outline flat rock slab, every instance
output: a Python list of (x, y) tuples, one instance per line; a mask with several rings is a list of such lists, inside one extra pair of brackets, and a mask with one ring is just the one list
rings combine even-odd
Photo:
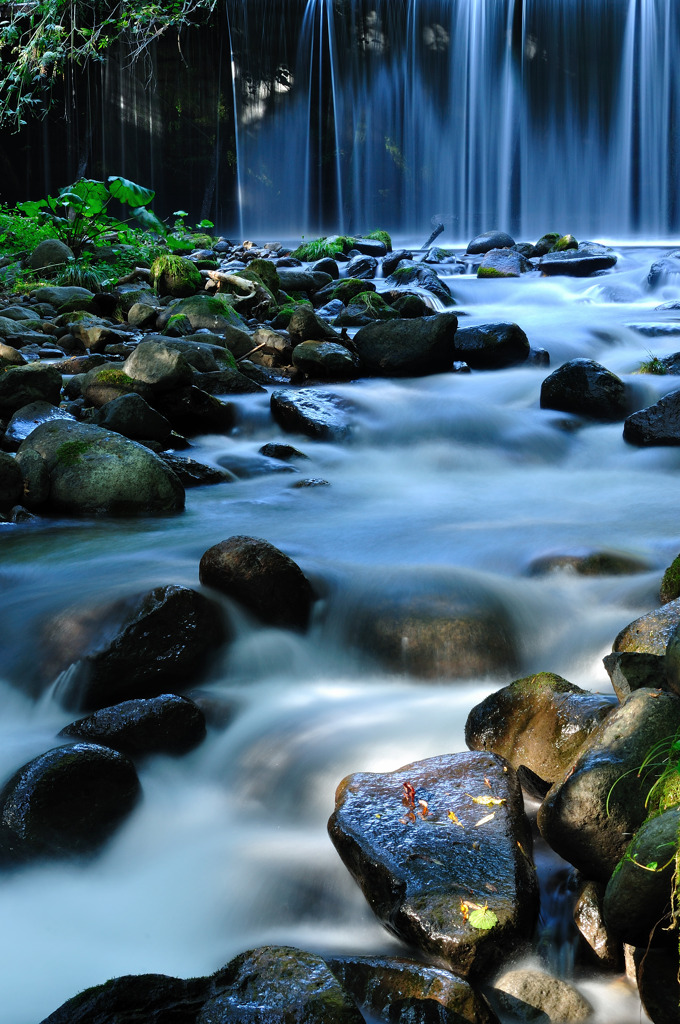
[[(474, 752), (435, 757), (383, 774), (360, 773), (343, 779), (336, 792), (336, 809), (329, 821), (329, 833), (344, 862), (361, 887), (373, 911), (390, 930), (415, 947), (442, 959), (456, 974), (477, 976), (514, 952), (531, 933), (537, 910), (537, 886), (531, 854), (531, 835), (524, 812), (520, 787), (513, 769), (498, 755)], [(481, 928), (473, 926), (482, 916)]]
[(680, 728), (680, 698), (672, 694), (644, 688), (635, 691), (620, 708), (610, 714), (595, 731), (561, 779), (551, 788), (538, 814), (538, 824), (542, 835), (552, 848), (590, 879), (607, 880), (625, 851), (631, 836), (647, 817), (646, 798), (658, 775), (653, 769), (640, 774), (639, 769), (651, 748)]
[(342, 440), (349, 435), (351, 427), (349, 415), (350, 405), (346, 400), (337, 395), (318, 389), (309, 389), (300, 390), (282, 389), (273, 392), (271, 398), (271, 409), (274, 420), (286, 431), (298, 432), (310, 437), (322, 440)]
[(533, 1022), (560, 1022), (560, 1024), (579, 1024), (588, 1020), (593, 1012), (593, 1007), (573, 986), (545, 972), (533, 970), (516, 970), (505, 973), (494, 985), (493, 994), (501, 1009), (522, 1021)]
[(603, 254), (591, 255), (583, 254), (578, 250), (572, 249), (561, 253), (551, 253), (540, 260), (539, 268), (542, 273), (549, 276), (561, 275), (565, 276), (584, 277), (615, 267), (618, 258), (613, 254)]

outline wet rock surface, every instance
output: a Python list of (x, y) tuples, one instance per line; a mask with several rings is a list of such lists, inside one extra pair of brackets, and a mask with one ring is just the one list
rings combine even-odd
[(164, 694), (154, 698), (127, 701), (100, 710), (64, 728), (59, 735), (106, 746), (132, 757), (155, 753), (180, 754), (187, 752), (200, 743), (206, 735), (205, 715), (195, 703), (187, 698), (174, 694)]
[(667, 603), (661, 607), (639, 617), (625, 627), (617, 634), (613, 646), (613, 653), (640, 653), (664, 656), (668, 643), (674, 631), (680, 622), (680, 598)]
[(605, 367), (593, 360), (582, 358), (570, 360), (551, 374), (542, 382), (540, 399), (541, 407), (572, 413), (602, 420), (622, 420), (626, 412), (626, 396), (624, 382)]
[(629, 838), (647, 817), (646, 798), (659, 773), (639, 774), (639, 769), (651, 747), (680, 727), (680, 697), (646, 688), (634, 692), (620, 708), (611, 713), (593, 733), (563, 777), (555, 783), (539, 810), (538, 823), (541, 833), (552, 848), (590, 879), (606, 881), (625, 852)]
[(321, 440), (340, 440), (349, 436), (351, 428), (350, 407), (346, 399), (328, 392), (310, 388), (304, 390), (275, 390), (271, 396), (271, 409), (274, 420), (286, 431), (302, 433), (307, 436)]
[[(508, 764), (496, 755), (476, 752), (431, 758), (384, 774), (360, 773), (346, 777), (336, 791), (336, 809), (329, 822), (329, 834), (343, 861), (361, 887), (371, 907), (387, 928), (420, 950), (443, 959), (454, 972), (464, 976), (482, 974), (521, 945), (532, 929), (537, 907), (537, 891), (531, 855), (531, 839), (516, 776)], [(476, 917), (468, 917), (471, 906), (487, 907), (494, 916), (475, 928)]]
[(131, 762), (120, 753), (94, 744), (80, 743), (73, 746), (57, 747), (37, 757), (18, 770), (5, 784), (0, 793), (0, 863), (16, 864), (38, 857), (57, 857), (89, 854), (99, 848), (129, 813), (138, 799), (140, 788), (136, 772)]
[(604, 697), (585, 691), (553, 673), (540, 673), (516, 681), (492, 694), (473, 708), (468, 717), (465, 729), (466, 743), (470, 749), (491, 751), (505, 757), (516, 770), (522, 764), (546, 782), (555, 782), (571, 764), (588, 738), (613, 709), (612, 701)]
[(456, 333), (458, 322), (456, 315), (451, 313), (442, 313), (434, 316), (415, 319), (404, 319), (375, 322), (360, 329), (355, 336), (354, 343), (360, 359), (367, 372), (383, 376), (415, 376), (444, 372), (450, 370), (455, 357)]
[(540, 971), (530, 970), (513, 970), (504, 974), (494, 983), (493, 997), (501, 1009), (511, 1014), (513, 1018), (526, 1022), (572, 1024), (586, 1021), (592, 1016), (593, 1007), (574, 987), (552, 975)]
[(624, 424), (624, 440), (631, 444), (639, 446), (668, 445), (680, 445), (680, 391), (673, 391), (662, 398), (652, 406), (634, 413), (627, 417)]

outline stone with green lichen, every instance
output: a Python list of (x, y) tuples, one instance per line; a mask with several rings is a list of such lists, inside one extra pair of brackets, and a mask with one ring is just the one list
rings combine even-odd
[(203, 283), (203, 278), (193, 262), (180, 255), (161, 255), (153, 261), (150, 272), (152, 285), (160, 295), (169, 295), (177, 297), (186, 297), (195, 294)]
[(662, 580), (660, 590), (660, 600), (664, 603), (674, 600), (680, 596), (680, 554), (672, 562), (665, 571)]
[(333, 258), (340, 253), (347, 253), (352, 247), (353, 239), (345, 236), (323, 237), (304, 242), (291, 253), (293, 257), (304, 262), (312, 262), (324, 258)]
[(616, 637), (612, 648), (614, 652), (637, 652), (658, 655), (664, 655), (670, 639), (675, 629), (680, 622), (680, 597), (666, 603), (661, 607), (645, 614), (634, 620), (620, 631)]
[(256, 258), (248, 263), (248, 270), (253, 271), (272, 293), (276, 295), (280, 288), (280, 279), (273, 262), (269, 260), (261, 258)]
[(390, 234), (386, 231), (382, 229), (376, 229), (362, 236), (363, 238), (380, 241), (384, 243), (388, 251), (392, 251), (392, 242)]
[(336, 327), (359, 327), (376, 320), (400, 319), (401, 314), (387, 303), (377, 292), (363, 291), (350, 300), (345, 310), (340, 313), (333, 322)]
[(545, 255), (552, 250), (561, 237), (559, 233), (555, 232), (551, 232), (545, 234), (538, 240), (533, 248), (532, 256), (539, 257)]
[(555, 782), (572, 762), (587, 739), (613, 709), (612, 700), (581, 689), (555, 673), (541, 672), (515, 681), (491, 694), (471, 710), (466, 723), (465, 736), (468, 747), (475, 750), (490, 750), (503, 756), (517, 769), (523, 765), (547, 783)]
[[(184, 489), (175, 475), (162, 461), (148, 449), (117, 434), (93, 425), (62, 420), (56, 420), (42, 424), (23, 441), (17, 453), (17, 460), (22, 469), (25, 459), (29, 463), (39, 457), (48, 482), (41, 492), (42, 504), (47, 510), (79, 514), (141, 515), (180, 511), (184, 506)], [(31, 472), (38, 472), (35, 465)]]
[(571, 249), (578, 249), (578, 243), (572, 234), (567, 234), (557, 239), (557, 240), (549, 251), (552, 252), (562, 252)]

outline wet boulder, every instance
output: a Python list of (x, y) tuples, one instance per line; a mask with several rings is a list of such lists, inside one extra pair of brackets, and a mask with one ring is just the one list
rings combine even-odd
[(488, 323), (459, 329), (455, 338), (455, 358), (466, 362), (471, 369), (498, 369), (525, 361), (529, 357), (530, 347), (527, 336), (516, 323)]
[(213, 372), (194, 373), (194, 386), (211, 395), (262, 393), (266, 390), (259, 384), (249, 378), (238, 370), (231, 368), (226, 368)]
[(356, 350), (367, 372), (381, 376), (417, 376), (450, 371), (455, 357), (456, 334), (458, 323), (456, 315), (451, 313), (443, 313), (417, 319), (402, 319), (371, 323), (358, 331), (354, 339)]
[(481, 976), (518, 950), (530, 935), (537, 913), (537, 886), (531, 855), (531, 834), (524, 812), (520, 786), (512, 768), (497, 755), (476, 752), (435, 757), (383, 774), (361, 773), (346, 777), (337, 788), (335, 810), (329, 821), (329, 834), (347, 868), (359, 884), (372, 909), (389, 930), (418, 949), (443, 961), (455, 974)]
[(35, 362), (20, 366), (9, 366), (0, 375), (0, 416), (8, 417), (21, 408), (34, 402), (41, 401), (57, 406), (60, 400), (62, 384), (62, 377), (58, 370), (48, 365)]
[[(680, 807), (676, 806), (644, 822), (628, 846), (624, 855), (607, 885), (603, 908), (606, 924), (623, 942), (637, 946), (666, 945), (670, 942), (677, 948), (677, 931), (668, 932), (671, 925), (676, 858), (680, 842)], [(678, 786), (672, 778), (669, 784), (674, 787), (670, 799), (678, 799)]]
[(199, 293), (179, 300), (165, 308), (157, 320), (157, 328), (162, 331), (166, 326), (171, 316), (181, 315), (186, 317), (194, 331), (206, 329), (219, 335), (227, 336), (231, 331), (236, 330), (242, 335), (247, 335), (244, 321), (229, 302), (217, 296), (210, 296), (205, 293)]
[(616, 576), (648, 572), (651, 566), (641, 559), (622, 552), (602, 550), (595, 550), (581, 553), (548, 554), (535, 558), (528, 567), (528, 575), (539, 576), (563, 570), (582, 576)]
[(516, 250), (499, 248), (490, 250), (485, 254), (477, 270), (477, 278), (516, 278), (535, 269), (528, 259)]
[(174, 473), (147, 448), (118, 434), (94, 425), (55, 420), (41, 424), (21, 444), (17, 456), (29, 489), (34, 488), (34, 498), (39, 494), (48, 510), (79, 514), (140, 515), (180, 512), (184, 507), (184, 489)]
[[(346, 268), (347, 274), (351, 278), (368, 280), (373, 279), (376, 275), (378, 267), (378, 261), (375, 256), (362, 254), (354, 257), (349, 261)], [(378, 255), (385, 255), (384, 251)]]
[(302, 267), (283, 267), (279, 262), (277, 269), (281, 289), (286, 293), (297, 292), (305, 292), (309, 294), (313, 294), (333, 282), (333, 277), (329, 274), (318, 270), (306, 269)]
[(237, 601), (266, 623), (285, 628), (306, 629), (314, 600), (312, 587), (300, 568), (291, 558), (265, 540), (244, 536), (234, 536), (208, 549), (201, 558), (199, 572), (201, 583), (216, 590)]
[(43, 631), (43, 675), (50, 679), (62, 672), (57, 688), (57, 698), (66, 708), (74, 710), (97, 710), (130, 699), (157, 696), (165, 692), (186, 688), (197, 680), (228, 635), (221, 608), (203, 594), (187, 587), (167, 585), (114, 602), (110, 605), (69, 610), (49, 621)]
[(678, 951), (677, 943), (675, 947), (657, 948), (640, 947), (635, 949), (633, 955), (633, 963), (635, 970), (635, 978), (643, 1008), (654, 1024), (677, 1024), (680, 1001), (680, 982), (678, 978)]
[(328, 1024), (363, 1024), (363, 1018), (349, 993), (345, 990), (322, 958), (316, 954), (285, 946), (265, 946), (242, 953), (214, 975), (210, 981), (219, 991), (207, 999), (196, 1020), (196, 1024)]
[(96, 311), (95, 294), (88, 289), (76, 286), (45, 286), (37, 289), (33, 294), (33, 298), (36, 303), (50, 305), (60, 313), (75, 311)]
[(339, 300), (346, 306), (361, 293), (375, 293), (375, 284), (365, 279), (352, 277), (344, 277), (331, 283), (318, 291), (314, 297), (315, 306), (322, 307), (335, 300)]
[(617, 262), (617, 256), (603, 247), (581, 242), (577, 248), (568, 248), (562, 251), (552, 251), (540, 259), (538, 268), (545, 276), (561, 276), (586, 277), (613, 268)]
[(605, 367), (593, 360), (584, 358), (578, 358), (568, 361), (544, 379), (541, 387), (540, 402), (541, 407), (589, 417), (597, 420), (612, 421), (623, 419), (627, 407), (625, 387), (623, 381)]
[(555, 851), (590, 879), (607, 880), (624, 853), (630, 837), (643, 822), (647, 814), (646, 799), (658, 775), (652, 768), (649, 773), (639, 774), (639, 769), (652, 746), (680, 727), (680, 699), (672, 694), (640, 688), (600, 724), (563, 776), (553, 785), (539, 811), (538, 824), (543, 837)]
[[(394, 320), (404, 318), (402, 314), (395, 308), (387, 303), (383, 297), (375, 292), (364, 291), (355, 296), (346, 307), (340, 310), (333, 322), (336, 327), (362, 327), (376, 320)], [(417, 315), (423, 316), (428, 315), (429, 310), (423, 302)]]
[(132, 440), (147, 441), (156, 441), (161, 444), (167, 443), (172, 429), (168, 420), (153, 408), (137, 393), (129, 393), (120, 396), (105, 404), (97, 410), (92, 422), (106, 430), (111, 430)]
[(665, 663), (665, 655), (635, 652), (615, 652), (604, 657), (603, 663), (619, 701), (623, 702), (633, 691), (645, 687), (651, 688), (668, 689), (668, 684)]
[(623, 437), (626, 442), (639, 446), (680, 445), (680, 390), (669, 393), (651, 406), (633, 413), (624, 421)]
[(17, 349), (10, 345), (0, 342), (0, 370), (8, 366), (17, 366), (26, 365), (26, 360)]
[(16, 450), (29, 434), (41, 424), (53, 420), (69, 420), (73, 422), (75, 418), (69, 412), (51, 403), (43, 401), (36, 401), (20, 408), (12, 416), (7, 426), (3, 440), (3, 446), (7, 449)]
[(415, 290), (428, 292), (445, 306), (453, 305), (454, 301), (448, 286), (439, 277), (433, 269), (423, 264), (402, 260), (385, 281), (388, 288), (399, 290)]
[(193, 295), (203, 286), (203, 279), (194, 262), (178, 255), (164, 255), (158, 257), (153, 261), (150, 271), (151, 282), (160, 296), (170, 295), (177, 297), (185, 297)]
[(171, 468), (185, 488), (229, 482), (233, 482), (236, 476), (227, 470), (219, 469), (182, 455), (171, 452), (165, 451), (158, 454), (163, 462)]
[(0, 862), (19, 863), (38, 857), (88, 854), (99, 848), (131, 811), (141, 791), (134, 765), (123, 754), (95, 744), (79, 743), (73, 746), (57, 747), (35, 758), (17, 771), (5, 784), (0, 793)]
[(673, 632), (680, 622), (680, 597), (634, 620), (620, 631), (616, 637), (613, 646), (613, 652), (636, 652), (663, 656)]
[(373, 590), (368, 584), (346, 613), (346, 628), (349, 641), (389, 670), (422, 678), (459, 679), (510, 672), (516, 668), (518, 659), (513, 627), (505, 607), (485, 588), (465, 579), (428, 580), (395, 582), (388, 590)]
[(676, 250), (667, 253), (652, 264), (648, 273), (647, 282), (650, 289), (655, 289), (666, 283), (677, 283), (680, 272), (680, 250)]
[(549, 232), (540, 237), (533, 247), (531, 255), (534, 257), (538, 257), (543, 256), (550, 252), (560, 239), (559, 233), (555, 232)]
[(204, 739), (206, 731), (205, 717), (202, 711), (191, 699), (175, 694), (163, 694), (153, 698), (130, 700), (102, 709), (65, 727), (60, 733), (60, 737), (71, 738), (108, 747), (134, 758), (154, 754), (179, 755), (191, 750)]
[(560, 1022), (560, 1024), (578, 1024), (590, 1019), (594, 1011), (593, 1007), (578, 991), (574, 986), (554, 976), (542, 971), (524, 969), (508, 971), (495, 981), (492, 992), (493, 999), (498, 1005), (500, 1010), (521, 1021), (538, 1023)]
[(466, 255), (483, 255), (494, 249), (509, 249), (513, 247), (515, 243), (513, 238), (505, 232), (497, 230), (492, 230), (481, 234), (472, 239), (468, 244), (466, 251)]
[(341, 440), (347, 437), (351, 431), (350, 403), (343, 397), (316, 388), (309, 388), (304, 390), (282, 389), (273, 392), (270, 400), (272, 417), (284, 431), (297, 432), (316, 439), (334, 441)]
[(623, 944), (615, 936), (605, 923), (603, 909), (605, 886), (603, 882), (586, 881), (582, 884), (574, 906), (574, 922), (579, 931), (589, 955), (590, 962), (595, 966), (617, 971), (621, 969), (623, 960)]
[(41, 240), (28, 257), (28, 265), (32, 270), (37, 271), (39, 276), (46, 277), (53, 277), (65, 266), (74, 259), (74, 254), (71, 248), (61, 240), (53, 238)]
[[(485, 1001), (466, 980), (443, 969), (400, 957), (374, 956), (343, 956), (327, 959), (328, 965), (344, 987), (372, 1017), (397, 1021), (408, 1020), (409, 1024), (427, 1024), (431, 1021), (444, 1024), (498, 1024), (496, 1016)], [(403, 1014), (408, 1004), (408, 1015)]]
[(469, 749), (491, 751), (505, 757), (516, 770), (523, 764), (547, 783), (555, 782), (572, 762), (587, 739), (613, 709), (612, 700), (584, 690), (555, 674), (542, 672), (516, 681), (491, 694), (471, 710), (466, 723), (465, 738)]
[(323, 380), (348, 380), (357, 377), (360, 372), (360, 360), (356, 355), (343, 345), (327, 341), (310, 341), (299, 343), (292, 351), (292, 361), (296, 368), (311, 377)]
[(43, 1020), (42, 1024), (123, 1024), (190, 1024), (196, 1024), (196, 1017), (206, 1000), (214, 992), (209, 978), (180, 979), (164, 975), (146, 974), (119, 977), (89, 988), (68, 1000)]

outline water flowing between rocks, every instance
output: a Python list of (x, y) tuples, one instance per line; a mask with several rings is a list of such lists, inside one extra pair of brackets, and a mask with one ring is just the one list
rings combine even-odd
[[(208, 680), (186, 686), (210, 697), (212, 722), (206, 742), (182, 759), (154, 757), (141, 767), (144, 800), (100, 856), (84, 866), (50, 862), (0, 876), (0, 991), (7, 1024), (34, 1024), (80, 989), (124, 973), (159, 972), (187, 977), (212, 972), (243, 949), (275, 941), (325, 952), (395, 951), (401, 947), (376, 921), (330, 844), (325, 827), (337, 783), (349, 772), (390, 770), (413, 760), (464, 749), (463, 728), (469, 708), (513, 675), (432, 682), (385, 670), (350, 644), (361, 604), (398, 593), (483, 591), (511, 622), (520, 675), (548, 669), (590, 689), (611, 692), (602, 661), (620, 627), (658, 604), (659, 576), (680, 549), (677, 503), (680, 448), (635, 448), (623, 443), (621, 423), (574, 426), (569, 416), (538, 408), (545, 367), (525, 366), (504, 370), (397, 380), (368, 379), (327, 388), (351, 403), (352, 434), (340, 444), (286, 436), (310, 458), (289, 472), (268, 473), (188, 492), (186, 513), (166, 519), (88, 521), (54, 520), (21, 527), (2, 525), (0, 777), (4, 778), (36, 754), (58, 744), (56, 733), (72, 719), (46, 692), (36, 701), (25, 691), (37, 658), (41, 621), (71, 605), (101, 602), (163, 583), (198, 586), (198, 562), (207, 547), (236, 533), (265, 538), (295, 558), (324, 597), (307, 636), (256, 626), (233, 608), (238, 636)], [(465, 325), (492, 320), (517, 321), (534, 347), (549, 350), (552, 368), (575, 356), (593, 357), (624, 378), (638, 409), (679, 386), (675, 376), (630, 376), (643, 360), (680, 349), (678, 313), (654, 308), (679, 293), (671, 284), (650, 293), (645, 281), (654, 251), (622, 247), (616, 272), (589, 279), (539, 278), (487, 282), (468, 275), (447, 278)], [(238, 397), (238, 425), (232, 435), (199, 437), (192, 454), (214, 465), (245, 463), (266, 442), (284, 437), (270, 417), (268, 394)], [(564, 570), (535, 577), (527, 569), (539, 556), (594, 551), (621, 552), (642, 562), (638, 574), (587, 577)], [(583, 989), (598, 1004), (598, 1024), (631, 1024), (640, 1020), (639, 1003), (621, 981), (590, 979)], [(544, 931), (559, 936), (558, 915), (544, 902)], [(291, 488), (302, 477), (324, 478), (331, 486)]]

